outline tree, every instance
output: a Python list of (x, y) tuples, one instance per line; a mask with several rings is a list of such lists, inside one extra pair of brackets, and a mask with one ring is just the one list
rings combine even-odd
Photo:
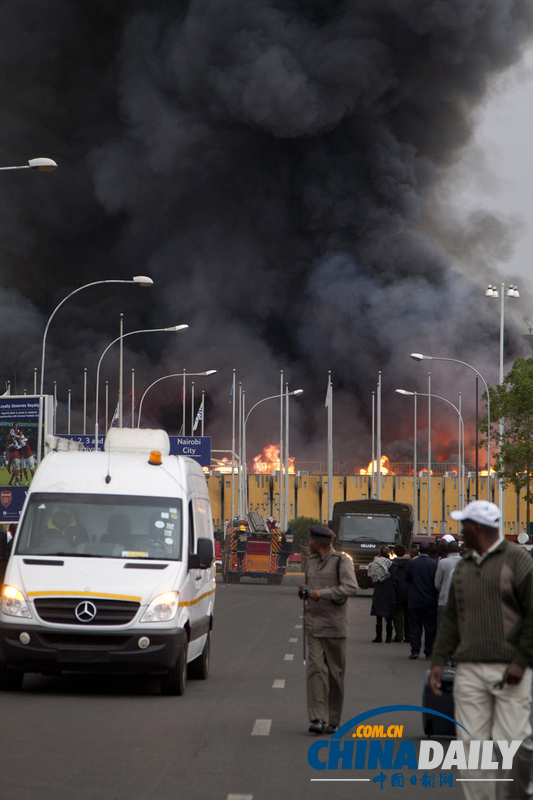
[[(514, 486), (518, 495), (524, 488), (527, 507), (527, 530), (529, 534), (530, 512), (530, 505), (533, 501), (533, 493), (531, 489), (531, 471), (533, 467), (533, 358), (519, 358), (514, 361), (513, 366), (504, 379), (503, 383), (494, 388), (489, 386), (491, 415), (491, 431), (487, 432), (487, 418), (480, 419), (480, 427), (483, 432), (490, 435), (492, 440), (498, 445), (498, 453), (494, 467), (505, 486), (510, 484)], [(503, 433), (501, 446), (499, 419), (503, 420)]]
[(308, 543), (309, 539), (309, 528), (316, 525), (321, 525), (321, 521), (309, 517), (299, 516), (296, 518), (289, 521), (289, 526), (294, 536), (293, 552), (298, 552), (302, 554), (302, 565), (307, 561), (309, 554), (309, 547)]

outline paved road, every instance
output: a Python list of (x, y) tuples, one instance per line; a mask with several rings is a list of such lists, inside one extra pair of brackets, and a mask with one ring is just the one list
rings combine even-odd
[[(218, 584), (210, 677), (206, 682), (189, 681), (184, 697), (161, 697), (157, 679), (26, 676), (23, 692), (0, 694), (1, 716), (0, 778), (3, 796), (12, 800), (171, 800), (273, 800), (342, 800), (349, 798), (427, 797), (423, 786), (383, 787), (373, 783), (313, 783), (310, 779), (323, 776), (307, 764), (308, 747), (317, 739), (307, 733), (304, 668), (302, 662), (302, 606), (295, 593), (299, 577), (289, 576), (280, 587), (251, 582), (234, 585)], [(425, 661), (410, 661), (408, 644), (374, 644), (369, 592), (348, 602), (352, 635), (349, 641), (345, 721), (371, 708), (392, 704), (420, 704)], [(421, 714), (396, 712), (393, 722), (404, 725), (403, 739), (414, 739), (417, 752), (421, 731)], [(462, 797), (461, 785), (440, 788), (438, 782), (429, 796), (449, 800)], [(348, 777), (374, 777), (378, 772), (347, 772)]]

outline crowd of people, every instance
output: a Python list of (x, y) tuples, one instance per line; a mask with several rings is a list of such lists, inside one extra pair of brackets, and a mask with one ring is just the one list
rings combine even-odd
[[(461, 558), (461, 545), (450, 533), (436, 542), (422, 542), (419, 546), (413, 545), (408, 554), (406, 546), (400, 543), (396, 544), (392, 551), (384, 544), (369, 567), (368, 573), (374, 584), (371, 615), (376, 617), (376, 623), (374, 643), (409, 643), (411, 648), (410, 659), (419, 659), (424, 637), (424, 652), (426, 659), (430, 659), (435, 638), (443, 609), (447, 601), (454, 569)], [(383, 639), (383, 624), (385, 620), (385, 639)]]

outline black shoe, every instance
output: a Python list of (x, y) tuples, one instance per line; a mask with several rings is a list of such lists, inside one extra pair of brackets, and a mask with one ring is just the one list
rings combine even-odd
[(373, 643), (382, 643), (382, 639), (377, 637), (372, 640)]
[(419, 652), (413, 652), (409, 655), (409, 659), (413, 660), (414, 659), (418, 659), (419, 657)]
[(391, 643), (392, 641), (392, 637), (387, 637), (385, 641), (387, 642), (385, 643)]
[(403, 640), (399, 638), (395, 637), (392, 641), (395, 643), (401, 643), (405, 640)]
[(327, 734), (333, 734), (337, 732), (339, 728), (339, 726), (331, 725), (332, 724), (327, 724), (324, 729), (324, 733)]
[(320, 719), (316, 719), (311, 722), (309, 729), (308, 729), (310, 733), (318, 734), (322, 734), (326, 732), (326, 723)]

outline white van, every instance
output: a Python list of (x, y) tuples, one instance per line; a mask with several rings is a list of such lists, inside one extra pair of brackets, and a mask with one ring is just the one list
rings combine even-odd
[(113, 429), (108, 433), (105, 452), (51, 452), (44, 458), (32, 481), (6, 568), (0, 614), (0, 689), (21, 689), (25, 672), (52, 674), (71, 672), (160, 674), (163, 694), (184, 694), (186, 676), (207, 679), (215, 593), (215, 572), (212, 517), (206, 479), (200, 466), (193, 458), (169, 456), (169, 438), (164, 431)]

